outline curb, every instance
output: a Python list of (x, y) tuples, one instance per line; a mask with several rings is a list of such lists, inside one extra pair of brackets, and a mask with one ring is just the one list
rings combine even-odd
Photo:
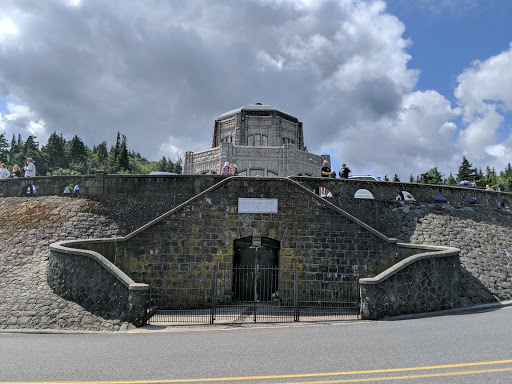
[(463, 314), (477, 313), (484, 312), (501, 309), (502, 308), (512, 306), (512, 300), (506, 300), (506, 301), (486, 303), (482, 304), (478, 304), (470, 306), (456, 307), (449, 309), (433, 312), (429, 312), (414, 314), (407, 314), (384, 318), (375, 321), (390, 321), (423, 318), (452, 315)]
[(434, 317), (464, 314), (478, 313), (496, 310), (507, 307), (512, 307), (512, 299), (500, 302), (495, 302), (463, 307), (457, 307), (441, 311), (402, 315), (375, 320), (359, 320), (353, 321), (321, 320), (292, 323), (265, 323), (237, 324), (197, 325), (184, 326), (162, 325), (153, 326), (149, 325), (134, 329), (118, 331), (98, 331), (76, 330), (50, 329), (0, 329), (0, 334), (16, 333), (17, 334), (119, 334), (141, 334), (146, 333), (150, 334), (164, 332), (204, 331), (233, 330), (248, 329), (273, 328), (333, 325), (346, 325), (362, 323), (369, 323), (383, 321), (393, 321)]

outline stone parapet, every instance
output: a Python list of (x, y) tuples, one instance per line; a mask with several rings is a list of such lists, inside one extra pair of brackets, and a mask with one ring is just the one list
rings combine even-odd
[[(9, 179), (0, 180), (0, 196), (7, 197), (27, 196), (28, 186), (34, 185), (38, 196), (63, 195), (66, 187), (78, 185), (79, 192), (69, 194), (98, 199), (106, 199), (117, 196), (135, 197), (143, 195), (154, 200), (169, 198), (169, 196), (177, 196), (177, 200), (182, 202), (212, 186), (226, 176), (216, 175), (110, 175), (98, 171), (95, 175), (42, 177)], [(338, 206), (349, 206), (358, 200), (354, 194), (364, 188), (373, 195), (375, 202), (396, 202), (398, 197), (403, 199), (404, 191), (410, 196), (406, 202), (411, 202), (443, 205), (435, 200), (440, 195), (445, 197), (449, 205), (456, 207), (465, 207), (477, 205), (481, 207), (498, 208), (510, 208), (512, 203), (512, 193), (492, 191), (454, 186), (430, 185), (425, 184), (384, 182), (310, 177), (290, 176), (290, 178), (312, 191), (317, 191), (321, 187), (325, 187), (332, 193), (329, 201)], [(278, 166), (278, 158), (290, 155), (294, 162), (301, 163), (305, 172), (316, 174), (318, 163), (327, 158), (302, 151), (291, 147), (284, 151), (287, 146), (268, 149), (263, 158), (254, 163), (256, 167), (273, 169)], [(250, 148), (225, 144), (221, 147), (229, 148), (229, 156), (236, 160), (238, 156), (250, 159)], [(220, 148), (205, 151), (210, 157), (218, 150), (219, 165), (221, 160)], [(250, 165), (240, 159), (239, 170)]]
[[(51, 250), (47, 275), (47, 280), (49, 285), (55, 293), (64, 298), (79, 304), (89, 311), (103, 316), (129, 322), (137, 326), (145, 325), (148, 316), (149, 298), (149, 285), (136, 283), (102, 255), (94, 251), (77, 249), (85, 245), (83, 241), (57, 242), (49, 246)], [(111, 243), (116, 241), (111, 239), (97, 239), (94, 244)]]
[(373, 278), (366, 278), (360, 279), (361, 303), (361, 319), (373, 320), (391, 316), (437, 311), (454, 307), (458, 304), (459, 296), (459, 256), (460, 250), (455, 248), (405, 244), (399, 244), (399, 250), (403, 250), (406, 254), (412, 251), (425, 252), (410, 256)]
[(331, 193), (330, 201), (339, 206), (349, 205), (355, 200), (360, 200), (355, 197), (356, 192), (364, 189), (371, 193), (375, 201), (384, 202), (395, 202), (403, 199), (404, 191), (409, 196), (406, 201), (412, 201), (424, 203), (443, 205), (435, 201), (441, 195), (446, 199), (447, 203), (455, 207), (477, 205), (492, 208), (510, 208), (512, 203), (512, 193), (492, 191), (481, 189), (451, 186), (410, 183), (369, 181), (345, 179), (337, 179), (314, 177), (298, 177), (294, 176), (290, 178), (312, 190), (318, 191), (321, 186), (327, 188)]

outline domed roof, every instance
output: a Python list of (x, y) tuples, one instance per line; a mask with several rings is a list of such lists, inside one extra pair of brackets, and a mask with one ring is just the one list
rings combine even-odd
[(274, 114), (281, 116), (287, 120), (292, 121), (297, 123), (300, 121), (295, 117), (279, 110), (268, 105), (264, 105), (260, 103), (251, 104), (231, 110), (220, 115), (217, 120), (221, 121), (232, 117), (239, 113), (244, 112), (249, 115), (258, 115), (265, 116), (269, 114)]

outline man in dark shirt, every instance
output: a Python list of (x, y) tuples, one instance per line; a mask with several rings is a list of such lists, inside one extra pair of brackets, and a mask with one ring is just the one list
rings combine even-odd
[[(332, 171), (329, 166), (329, 164), (327, 160), (324, 160), (323, 162), (323, 166), (321, 169), (321, 176), (324, 177), (328, 178), (331, 177)], [(320, 196), (322, 197), (326, 197), (327, 193), (327, 189), (324, 187), (320, 187)]]

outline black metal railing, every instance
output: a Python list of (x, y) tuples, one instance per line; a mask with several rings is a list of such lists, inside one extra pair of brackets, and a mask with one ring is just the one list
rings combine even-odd
[(299, 271), (298, 267), (288, 268), (273, 266), (261, 266), (256, 263), (252, 266), (230, 266), (222, 270), (215, 266), (211, 280), (173, 281), (173, 286), (151, 287), (150, 294), (152, 313), (149, 323), (154, 324), (170, 323), (175, 324), (227, 324), (251, 322), (290, 322), (318, 318), (359, 319), (359, 288), (358, 281), (342, 274)]

